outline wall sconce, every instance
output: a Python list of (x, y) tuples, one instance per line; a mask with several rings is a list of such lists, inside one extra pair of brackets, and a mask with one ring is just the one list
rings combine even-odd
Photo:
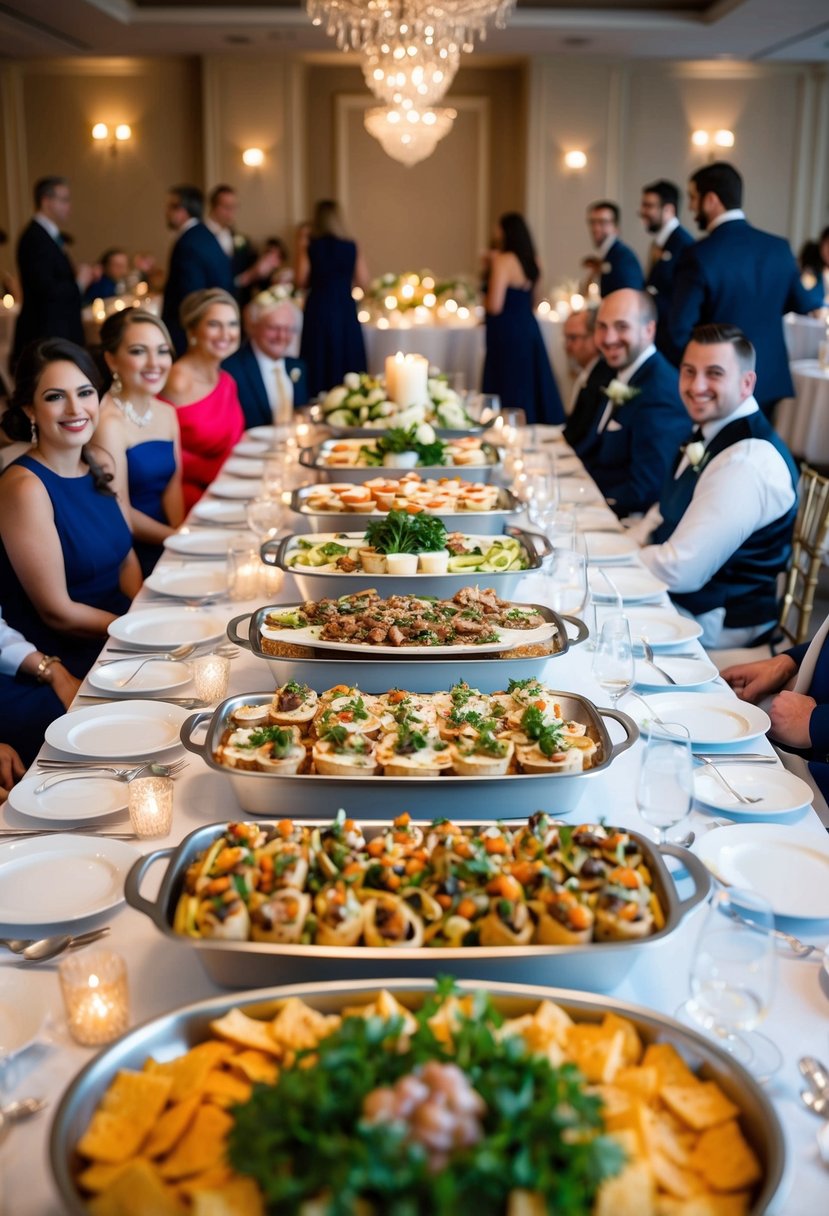
[(265, 155), (262, 149), (254, 147), (243, 150), (242, 155), (242, 160), (245, 165), (249, 167), (261, 167), (264, 163), (265, 159)]
[(587, 156), (582, 150), (572, 150), (565, 153), (564, 158), (564, 163), (567, 168), (573, 170), (583, 170), (587, 164)]
[(100, 122), (94, 125), (91, 132), (93, 140), (100, 143), (105, 143), (109, 150), (111, 155), (116, 155), (118, 144), (129, 141), (132, 137), (131, 127), (127, 123), (117, 124), (112, 131), (106, 123)]
[[(694, 146), (701, 149), (706, 148), (711, 149), (713, 144), (713, 148), (734, 148), (735, 138), (733, 131), (726, 129), (721, 129), (711, 132), (700, 129), (694, 131), (691, 136), (691, 141)], [(714, 154), (713, 149), (710, 153), (712, 159)]]

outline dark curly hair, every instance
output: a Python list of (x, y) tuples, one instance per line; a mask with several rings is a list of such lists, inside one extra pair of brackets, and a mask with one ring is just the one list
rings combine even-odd
[(518, 259), (528, 280), (534, 285), (538, 279), (540, 272), (537, 261), (534, 244), (528, 227), (522, 215), (516, 212), (511, 212), (501, 215), (499, 222), (503, 235), (501, 247), (504, 252), (513, 252)]

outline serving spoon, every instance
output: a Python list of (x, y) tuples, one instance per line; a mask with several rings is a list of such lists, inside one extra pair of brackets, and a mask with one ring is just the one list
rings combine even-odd
[(98, 940), (110, 932), (109, 926), (103, 927), (75, 937), (68, 935), (54, 935), (37, 940), (25, 939), (0, 939), (0, 944), (6, 947), (13, 953), (30, 962), (46, 961), (69, 949), (80, 948)]

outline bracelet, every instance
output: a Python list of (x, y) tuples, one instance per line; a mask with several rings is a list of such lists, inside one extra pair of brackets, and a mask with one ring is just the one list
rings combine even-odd
[(45, 683), (44, 676), (48, 668), (53, 664), (62, 662), (60, 656), (53, 655), (51, 656), (44, 655), (37, 667), (35, 672), (35, 676), (38, 682)]

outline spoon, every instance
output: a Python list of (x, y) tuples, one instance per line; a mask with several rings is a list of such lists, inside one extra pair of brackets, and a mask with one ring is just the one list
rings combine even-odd
[(22, 939), (0, 939), (0, 945), (4, 945), (11, 951), (27, 961), (35, 962), (48, 960), (70, 948), (79, 948), (98, 940), (110, 932), (109, 927), (106, 926), (75, 937), (67, 935), (55, 935), (36, 940)]
[(643, 651), (644, 662), (666, 679), (669, 685), (676, 685), (677, 681), (666, 671), (662, 667), (658, 666), (654, 660), (654, 653), (651, 646), (642, 634), (640, 640)]
[(4, 1140), (10, 1131), (13, 1124), (37, 1113), (45, 1107), (47, 1103), (44, 1099), (26, 1098), (15, 1101), (0, 1109), (0, 1145)]
[(829, 1094), (817, 1095), (811, 1090), (801, 1090), (800, 1095), (801, 1099), (808, 1109), (821, 1118), (829, 1118)]
[(798, 1062), (799, 1069), (810, 1088), (816, 1096), (829, 1096), (829, 1075), (825, 1066), (816, 1058), (809, 1056), (803, 1056)]

